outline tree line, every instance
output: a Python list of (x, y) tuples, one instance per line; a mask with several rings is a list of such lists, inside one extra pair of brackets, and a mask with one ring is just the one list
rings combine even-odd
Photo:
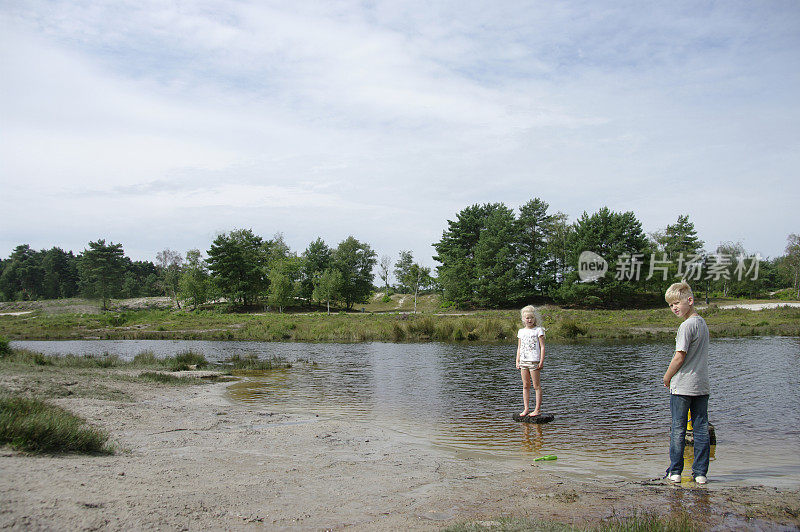
[[(231, 230), (216, 237), (205, 254), (196, 248), (183, 254), (166, 248), (156, 254), (156, 261), (133, 261), (125, 256), (121, 244), (98, 239), (77, 255), (55, 247), (37, 252), (28, 245), (17, 246), (7, 260), (0, 260), (0, 300), (22, 300), (66, 298), (78, 296), (101, 299), (105, 309), (109, 298), (167, 295), (179, 305), (195, 307), (220, 298), (240, 308), (266, 304), (280, 312), (288, 306), (352, 307), (367, 302), (375, 290), (383, 289), (385, 302), (393, 291), (414, 295), (415, 309), (418, 294), (427, 291), (440, 292), (442, 305), (463, 308), (505, 308), (533, 301), (550, 301), (567, 305), (615, 307), (660, 304), (665, 287), (679, 278), (688, 278), (697, 291), (727, 296), (762, 296), (791, 285), (795, 297), (800, 297), (800, 236), (789, 234), (785, 256), (769, 259), (748, 253), (740, 243), (725, 242), (707, 251), (688, 216), (682, 215), (663, 230), (647, 235), (633, 212), (616, 212), (605, 207), (590, 215), (585, 212), (572, 224), (563, 212), (550, 213), (547, 202), (535, 197), (515, 211), (502, 203), (475, 204), (465, 208), (448, 222), (440, 240), (434, 244), (436, 272), (415, 261), (411, 251), (400, 251), (397, 262), (385, 254), (379, 261), (372, 247), (350, 235), (333, 248), (319, 237), (300, 253), (291, 250), (280, 233), (267, 240), (248, 229)], [(585, 268), (604, 268), (604, 274), (587, 278)], [(584, 265), (585, 253), (590, 252), (596, 263)], [(373, 285), (375, 269), (382, 284)]]
[[(550, 213), (546, 201), (534, 198), (515, 211), (501, 203), (476, 204), (461, 210), (449, 224), (436, 244), (437, 281), (445, 301), (459, 307), (501, 308), (521, 305), (531, 301), (552, 301), (559, 304), (595, 307), (663, 305), (663, 293), (670, 284), (686, 277), (698, 292), (704, 291), (726, 296), (762, 296), (790, 285), (800, 295), (800, 243), (796, 234), (789, 235), (785, 256), (771, 259), (748, 253), (740, 243), (723, 242), (711, 251), (706, 250), (688, 216), (681, 215), (663, 230), (647, 235), (633, 212), (616, 212), (604, 207), (591, 215), (585, 212), (572, 224), (562, 212)], [(595, 266), (608, 269), (605, 274), (586, 279), (581, 268), (585, 251), (604, 260)]]
[[(376, 253), (369, 245), (350, 236), (332, 248), (319, 237), (300, 254), (291, 250), (280, 233), (267, 240), (248, 229), (229, 231), (214, 238), (206, 257), (196, 248), (184, 254), (168, 249), (156, 253), (156, 262), (132, 261), (124, 255), (122, 245), (101, 239), (90, 243), (84, 251), (76, 255), (56, 247), (38, 252), (25, 245), (17, 246), (8, 259), (0, 260), (0, 300), (27, 300), (65, 298), (80, 296), (102, 300), (105, 309), (111, 297), (171, 296), (179, 307), (183, 303), (195, 308), (206, 302), (223, 298), (232, 305), (243, 307), (267, 304), (279, 311), (288, 306), (323, 304), (330, 310), (331, 305), (352, 309), (355, 304), (367, 302), (373, 291), (373, 270), (377, 264)], [(398, 265), (397, 274), (411, 282), (402, 265)], [(420, 266), (412, 262), (411, 271)]]

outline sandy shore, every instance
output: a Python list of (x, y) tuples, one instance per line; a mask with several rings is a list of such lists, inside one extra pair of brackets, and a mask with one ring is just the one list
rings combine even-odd
[[(360, 422), (289, 414), (230, 402), (225, 396), (226, 383), (173, 387), (137, 382), (109, 381), (105, 384), (125, 395), (125, 401), (66, 396), (53, 401), (109, 431), (120, 451), (110, 456), (26, 456), (3, 447), (0, 459), (0, 527), (22, 530), (119, 530), (142, 529), (175, 530), (325, 529), (386, 530), (415, 529), (432, 531), (463, 520), (488, 520), (511, 516), (527, 516), (580, 525), (595, 523), (606, 517), (644, 510), (665, 514), (681, 509), (701, 515), (703, 523), (725, 529), (743, 527), (799, 526), (800, 492), (756, 486), (726, 486), (713, 482), (704, 487), (667, 485), (663, 481), (613, 482), (553, 474), (546, 466), (481, 459), (411, 441), (390, 430)], [(0, 375), (0, 384), (15, 390), (24, 380), (20, 376)]]

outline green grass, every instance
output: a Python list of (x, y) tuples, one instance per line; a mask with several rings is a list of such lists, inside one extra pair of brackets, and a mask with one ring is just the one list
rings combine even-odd
[(18, 450), (33, 453), (105, 453), (113, 451), (107, 445), (108, 436), (106, 432), (89, 426), (86, 421), (59, 407), (37, 399), (3, 394), (0, 398), (0, 444), (7, 444)]
[(510, 532), (536, 531), (559, 532), (695, 532), (701, 529), (685, 513), (667, 517), (661, 517), (653, 513), (637, 513), (627, 517), (616, 517), (605, 520), (595, 526), (578, 528), (570, 525), (552, 521), (543, 521), (526, 518), (504, 518), (493, 520), (474, 521), (456, 524), (443, 529), (447, 532), (478, 532), (487, 531)]
[[(64, 339), (89, 337), (107, 339), (177, 339), (338, 342), (386, 341), (397, 342), (418, 342), (423, 341), (514, 343), (520, 323), (518, 309), (479, 311), (462, 315), (427, 311), (416, 314), (387, 312), (379, 313), (275, 313), (246, 314), (204, 310), (195, 312), (162, 310), (130, 310), (105, 317), (101, 314), (38, 314), (34, 316), (0, 316), (0, 336), (12, 339)], [(567, 309), (549, 305), (540, 307), (549, 340), (600, 339), (672, 339), (679, 322), (666, 308), (631, 310), (595, 310)], [(733, 337), (763, 335), (800, 336), (800, 308), (785, 308), (754, 311), (740, 309), (721, 309), (713, 304), (699, 313), (706, 318), (712, 337)], [(197, 365), (190, 361), (179, 362), (176, 357), (176, 364)]]
[(260, 359), (254, 354), (243, 356), (236, 354), (224, 361), (223, 365), (227, 366), (231, 374), (236, 375), (244, 375), (261, 372), (278, 368), (291, 368), (291, 363), (280, 357), (274, 357), (267, 359)]
[(152, 371), (146, 371), (139, 374), (138, 379), (142, 380), (174, 385), (197, 384), (201, 382), (199, 379), (188, 376), (177, 376), (169, 374)]

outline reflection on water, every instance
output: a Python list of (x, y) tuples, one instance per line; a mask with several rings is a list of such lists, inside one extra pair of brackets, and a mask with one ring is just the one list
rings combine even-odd
[[(559, 460), (542, 466), (637, 478), (658, 476), (666, 468), (670, 420), (668, 392), (660, 383), (674, 346), (668, 342), (550, 344), (543, 374), (544, 412), (555, 414), (555, 422), (541, 425), (514, 422), (510, 416), (521, 408), (521, 380), (514, 366), (514, 345), (399, 344), (379, 343), (351, 344), (318, 344), (239, 342), (118, 341), (97, 343), (97, 348), (129, 358), (148, 348), (162, 356), (189, 349), (203, 353), (210, 360), (221, 360), (234, 354), (309, 360), (315, 364), (297, 363), (291, 368), (272, 371), (232, 385), (228, 390), (233, 400), (286, 411), (309, 412), (375, 423), (434, 444), (500, 458), (529, 460), (541, 454), (557, 454)], [(800, 338), (712, 339), (710, 355), (711, 377), (710, 419), (717, 429), (718, 444), (710, 473), (711, 479), (800, 485)], [(69, 344), (71, 351), (81, 353), (82, 342), (15, 342), (11, 345), (45, 351)], [(691, 447), (685, 469), (691, 471)]]

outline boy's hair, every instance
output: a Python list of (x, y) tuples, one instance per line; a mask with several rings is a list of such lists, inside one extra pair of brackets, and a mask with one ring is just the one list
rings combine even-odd
[(520, 314), (523, 319), (527, 315), (532, 315), (534, 318), (534, 326), (542, 326), (542, 320), (541, 316), (536, 308), (532, 305), (527, 305), (521, 309)]
[(667, 303), (671, 304), (678, 301), (687, 301), (689, 297), (694, 297), (692, 290), (688, 283), (684, 280), (680, 282), (672, 284), (667, 290), (664, 297)]

